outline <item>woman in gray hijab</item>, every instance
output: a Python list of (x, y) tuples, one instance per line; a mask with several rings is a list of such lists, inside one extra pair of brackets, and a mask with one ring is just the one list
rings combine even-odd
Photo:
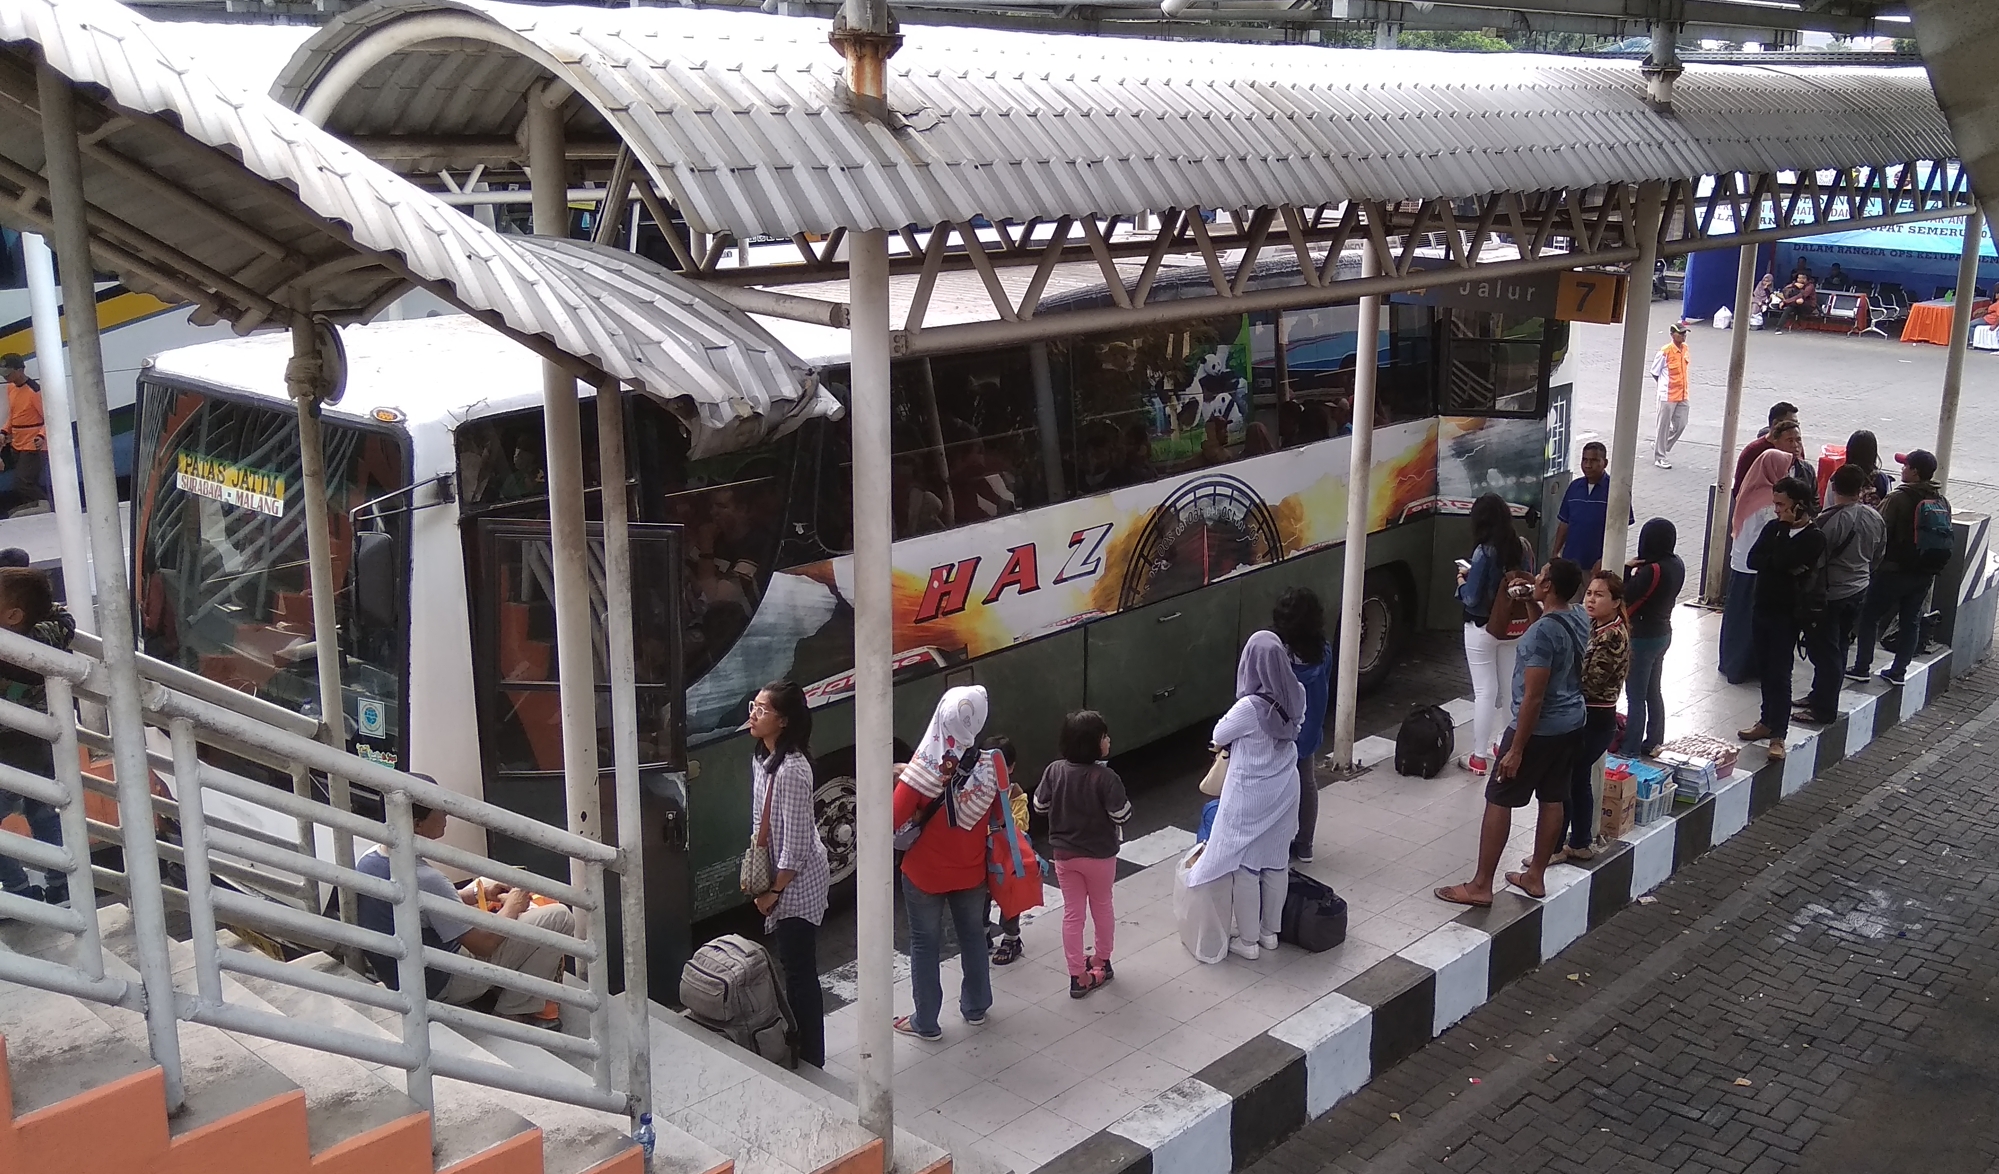
[(1230, 878), (1233, 884), (1235, 930), (1229, 944), (1229, 951), (1250, 960), (1277, 946), (1277, 934), (1288, 884), (1289, 849), (1296, 826), (1299, 798), (1296, 744), (1307, 700), (1280, 637), (1263, 629), (1252, 634), (1242, 651), (1237, 670), (1235, 703), (1216, 725), (1211, 742), (1230, 754), (1217, 817), (1201, 857), (1189, 869), (1190, 887)]

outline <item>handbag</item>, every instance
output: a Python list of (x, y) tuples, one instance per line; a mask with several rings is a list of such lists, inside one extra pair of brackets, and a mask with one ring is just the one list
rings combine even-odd
[(773, 773), (769, 781), (758, 828), (751, 844), (744, 852), (739, 868), (739, 886), (742, 892), (753, 899), (771, 891), (774, 885), (774, 869), (769, 844), (769, 818), (772, 795), (778, 782)]
[(1212, 764), (1198, 785), (1200, 793), (1212, 798), (1221, 796), (1228, 768), (1229, 752), (1226, 747), (1211, 747), (1214, 753)]
[(1002, 793), (989, 824), (988, 847), (988, 890), (1003, 920), (1017, 918), (1027, 911), (1041, 906), (1043, 897), (1040, 866), (1031, 844), (1014, 820), (1010, 805)]

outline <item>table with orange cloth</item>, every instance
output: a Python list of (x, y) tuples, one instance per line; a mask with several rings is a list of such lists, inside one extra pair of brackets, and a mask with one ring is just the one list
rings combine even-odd
[[(1951, 342), (1954, 302), (1945, 298), (1911, 304), (1900, 339), (1905, 342), (1923, 342), (1946, 346)], [(1982, 312), (1989, 303), (1985, 298), (1973, 302), (1974, 317)]]

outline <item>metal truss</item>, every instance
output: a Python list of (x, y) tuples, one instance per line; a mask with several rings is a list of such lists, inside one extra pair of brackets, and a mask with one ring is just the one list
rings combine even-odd
[[(916, 279), (897, 339), (902, 353), (923, 353), (1117, 327), (1136, 318), (1161, 321), (1296, 307), (1437, 285), (1440, 271), (1496, 277), (1564, 269), (1628, 265), (1639, 255), (1633, 227), (1639, 184), (1619, 183), (1548, 192), (1496, 193), (1469, 199), (1371, 201), (1247, 209), (1169, 208), (1157, 214), (906, 227), (890, 237), (890, 273)], [(1951, 160), (1811, 172), (1726, 173), (1665, 183), (1660, 253), (1669, 256), (1820, 233), (1963, 215), (1973, 205), (1967, 174)], [(795, 236), (792, 251), (760, 245), (749, 265), (731, 265), (736, 241), (719, 235), (696, 249), (666, 234), (685, 273), (755, 311), (825, 321), (832, 302), (791, 297), (789, 309), (772, 304), (769, 293), (744, 289), (845, 279), (842, 231), (821, 239)], [(975, 272), (991, 303), (994, 321), (925, 325), (940, 275)], [(1110, 305), (1040, 314), (1053, 275), (1064, 266), (1094, 266)], [(1206, 269), (1206, 285), (1176, 283), (1166, 298), (1158, 279), (1169, 263)], [(1254, 281), (1259, 263), (1293, 266), (1300, 277), (1276, 287)], [(1358, 278), (1357, 253), (1372, 249), (1381, 276)], [(658, 220), (666, 211), (641, 183), (638, 191)]]

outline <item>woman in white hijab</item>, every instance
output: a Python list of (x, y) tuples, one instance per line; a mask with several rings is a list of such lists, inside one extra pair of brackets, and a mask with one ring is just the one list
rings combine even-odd
[(898, 776), (893, 799), (897, 846), (904, 850), (901, 868), (904, 902), (909, 922), (913, 1013), (894, 1020), (895, 1031), (934, 1043), (944, 1037), (939, 1019), (943, 997), (940, 972), (946, 915), (954, 925), (963, 973), (959, 1011), (968, 1026), (981, 1026), (993, 1001), (984, 933), (987, 900), (988, 822), (1010, 787), (1002, 755), (977, 749), (977, 740), (988, 714), (987, 692), (981, 685), (950, 688), (939, 702), (924, 737)]
[(1252, 961), (1264, 950), (1275, 948), (1288, 883), (1289, 847), (1295, 833), (1299, 799), (1296, 741), (1307, 701), (1281, 639), (1271, 631), (1253, 632), (1239, 659), (1236, 683), (1237, 701), (1216, 725), (1211, 741), (1230, 754), (1215, 824), (1200, 859), (1191, 866), (1187, 883), (1195, 886), (1231, 877), (1233, 882), (1235, 928), (1228, 950)]

